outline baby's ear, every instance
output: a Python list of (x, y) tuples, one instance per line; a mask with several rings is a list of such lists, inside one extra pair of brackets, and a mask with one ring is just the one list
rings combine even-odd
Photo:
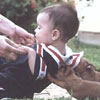
[(60, 31), (58, 29), (54, 29), (52, 32), (52, 40), (56, 40), (60, 38)]

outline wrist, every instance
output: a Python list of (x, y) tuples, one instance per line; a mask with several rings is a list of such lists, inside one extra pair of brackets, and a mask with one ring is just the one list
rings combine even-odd
[(0, 32), (10, 37), (11, 36), (13, 36), (11, 35), (15, 33), (15, 31), (16, 25), (8, 19), (0, 14)]
[(16, 33), (16, 27), (12, 27), (10, 31), (9, 31), (7, 35), (11, 38), (13, 38), (15, 33)]
[(31, 48), (28, 50), (28, 54), (32, 54), (36, 53), (34, 49)]
[(1, 23), (3, 19), (0, 15), (0, 23)]

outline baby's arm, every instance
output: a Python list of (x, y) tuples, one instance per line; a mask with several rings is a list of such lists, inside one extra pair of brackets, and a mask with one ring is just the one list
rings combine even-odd
[(34, 49), (30, 48), (28, 52), (28, 61), (30, 69), (32, 73), (33, 74), (34, 74), (35, 64), (36, 57), (36, 53)]
[(18, 49), (22, 50), (24, 53), (24, 54), (28, 54), (28, 59), (29, 67), (32, 73), (33, 75), (34, 73), (34, 71), (35, 67), (34, 69), (35, 66), (36, 54), (35, 50), (29, 47), (25, 46), (20, 46)]

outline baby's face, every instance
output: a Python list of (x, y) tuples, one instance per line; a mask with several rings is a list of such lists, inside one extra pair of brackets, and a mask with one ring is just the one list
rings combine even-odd
[(53, 25), (51, 21), (49, 19), (49, 15), (48, 14), (43, 12), (44, 13), (40, 13), (37, 17), (37, 25), (38, 25), (36, 29), (35, 30), (35, 35), (38, 43), (41, 43), (52, 44), (52, 35)]

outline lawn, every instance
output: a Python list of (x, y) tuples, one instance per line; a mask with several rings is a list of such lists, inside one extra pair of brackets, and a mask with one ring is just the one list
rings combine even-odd
[(84, 57), (88, 59), (91, 63), (97, 66), (97, 68), (96, 66), (97, 70), (100, 70), (100, 47), (99, 46), (95, 46), (86, 44), (84, 44), (78, 41), (78, 38), (74, 38), (68, 42), (68, 46), (71, 47), (74, 52), (77, 52), (84, 51)]

